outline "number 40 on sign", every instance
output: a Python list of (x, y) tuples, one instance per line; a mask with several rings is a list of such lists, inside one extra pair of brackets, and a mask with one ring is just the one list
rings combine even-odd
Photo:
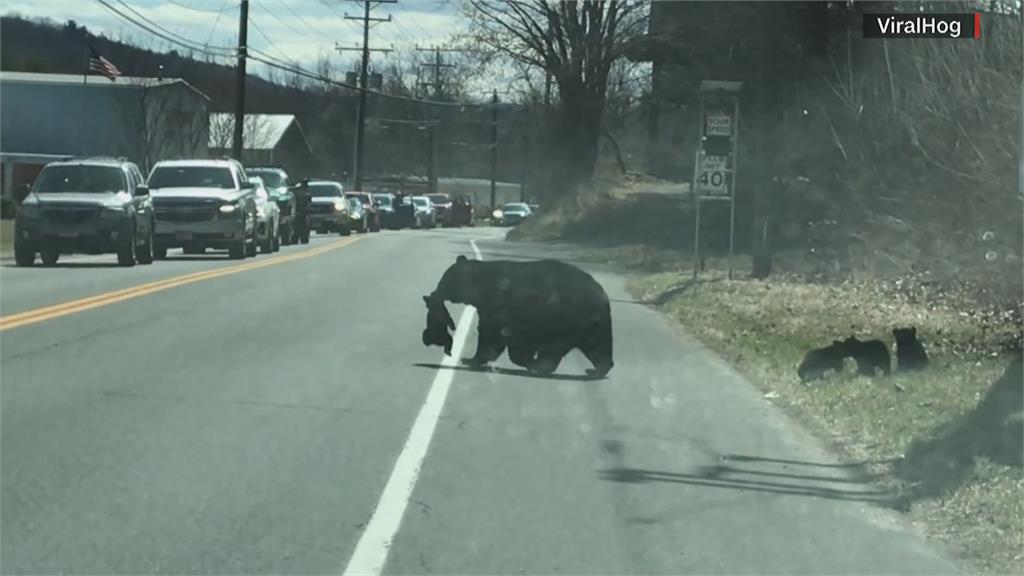
[(700, 191), (706, 194), (713, 195), (723, 195), (728, 194), (728, 190), (726, 158), (719, 156), (701, 156), (700, 173), (697, 179), (697, 186)]

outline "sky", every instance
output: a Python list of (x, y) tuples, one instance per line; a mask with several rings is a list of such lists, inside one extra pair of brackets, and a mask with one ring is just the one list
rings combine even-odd
[[(362, 16), (363, 2), (348, 0), (250, 0), (249, 46), (279, 59), (298, 62), (311, 70), (321, 55), (329, 56), (335, 70), (350, 70), (360, 53), (353, 51), (336, 52), (335, 43), (348, 47), (362, 46), (362, 23), (357, 20), (345, 20), (344, 15)], [(106, 0), (110, 5), (138, 20), (124, 4), (170, 31), (195, 43), (221, 49), (237, 44), (240, 0)], [(384, 18), (391, 16), (392, 21), (374, 24), (370, 32), (370, 47), (406, 49), (444, 44), (454, 31), (466, 26), (457, 0), (400, 0), (395, 3), (376, 4), (370, 16)], [(112, 38), (153, 49), (168, 50), (175, 47), (126, 21), (95, 0), (8, 0), (3, 3), (3, 13), (46, 18), (61, 22), (71, 19), (97, 33), (102, 33)], [(266, 66), (250, 65), (250, 71), (266, 74)], [(385, 58), (384, 53), (376, 53), (371, 58)]]

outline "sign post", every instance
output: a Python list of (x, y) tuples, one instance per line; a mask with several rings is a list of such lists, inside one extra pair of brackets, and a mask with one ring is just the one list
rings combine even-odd
[(694, 179), (691, 188), (695, 216), (694, 261), (693, 276), (695, 280), (700, 270), (701, 250), (700, 245), (701, 209), (703, 202), (728, 202), (730, 206), (729, 250), (728, 267), (729, 278), (732, 279), (732, 258), (734, 250), (735, 216), (735, 187), (737, 168), (739, 101), (738, 95), (742, 86), (742, 82), (702, 81), (700, 87), (700, 116), (701, 136), (695, 159)]

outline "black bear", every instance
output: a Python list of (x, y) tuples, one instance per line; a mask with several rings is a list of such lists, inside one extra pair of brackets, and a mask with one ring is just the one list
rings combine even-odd
[(922, 344), (917, 338), (916, 327), (908, 328), (896, 328), (892, 330), (896, 343), (897, 368), (900, 370), (918, 370), (926, 367), (929, 360)]
[(427, 325), (422, 334), (422, 341), (425, 346), (437, 345), (442, 346), (446, 355), (451, 355), (453, 340), (448, 330), (455, 330), (455, 325), (442, 300), (434, 295), (422, 297), (428, 308), (427, 319)]
[(813, 349), (808, 352), (798, 368), (798, 375), (802, 383), (822, 378), (829, 369), (838, 373), (843, 371), (843, 361), (846, 356), (843, 343), (835, 340), (832, 345), (817, 349)]
[(475, 355), (462, 361), (468, 365), (482, 367), (498, 359), (507, 347), (512, 363), (546, 375), (554, 372), (561, 361), (572, 349), (578, 348), (594, 366), (587, 374), (597, 377), (605, 376), (613, 366), (612, 324), (609, 299), (600, 284), (589, 274), (572, 265), (554, 259), (529, 262), (472, 260), (460, 255), (443, 275), (431, 298), (475, 306), (478, 316), (478, 341)]
[(891, 367), (890, 353), (887, 346), (880, 340), (859, 341), (855, 336), (851, 336), (840, 343), (846, 357), (851, 357), (856, 361), (859, 374), (872, 377), (876, 376), (876, 370), (881, 370), (884, 375), (889, 375)]

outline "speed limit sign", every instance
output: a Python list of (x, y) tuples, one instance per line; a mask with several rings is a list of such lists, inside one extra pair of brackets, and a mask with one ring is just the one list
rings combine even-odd
[(728, 172), (726, 157), (720, 156), (710, 156), (702, 155), (697, 180), (697, 188), (700, 193), (704, 195), (715, 196), (721, 196), (728, 195), (729, 191), (727, 176)]

